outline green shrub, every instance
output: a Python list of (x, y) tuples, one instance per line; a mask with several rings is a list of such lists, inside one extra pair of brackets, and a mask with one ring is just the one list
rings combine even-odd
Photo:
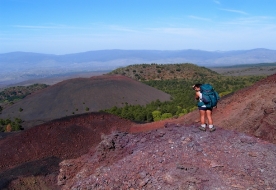
[(161, 119), (163, 120), (169, 118), (173, 117), (172, 116), (172, 114), (170, 113), (164, 113), (163, 115), (162, 113)]
[(161, 112), (157, 110), (152, 112), (153, 119), (154, 121), (158, 121), (161, 120)]
[(0, 119), (0, 132), (4, 132), (4, 131), (8, 132), (21, 130), (23, 129), (21, 125), (21, 124), (23, 121), (23, 120), (19, 118), (15, 118), (13, 122), (11, 119)]

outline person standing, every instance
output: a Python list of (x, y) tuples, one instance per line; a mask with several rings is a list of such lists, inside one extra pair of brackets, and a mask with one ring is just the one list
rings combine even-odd
[(207, 117), (208, 123), (208, 127), (210, 132), (212, 132), (216, 130), (216, 129), (213, 124), (212, 113), (213, 108), (212, 107), (210, 108), (205, 105), (202, 99), (202, 93), (200, 91), (200, 86), (203, 84), (195, 84), (193, 87), (194, 90), (196, 91), (195, 96), (196, 100), (199, 100), (198, 107), (200, 114), (200, 120), (201, 124), (199, 128), (200, 130), (205, 131), (206, 131), (207, 125), (205, 121), (205, 116)]

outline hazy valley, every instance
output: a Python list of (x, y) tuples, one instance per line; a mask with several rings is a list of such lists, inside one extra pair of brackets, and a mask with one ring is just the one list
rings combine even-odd
[(129, 65), (147, 63), (145, 64), (158, 63), (166, 64), (179, 63), (192, 63), (200, 66), (211, 67), (260, 63), (275, 63), (276, 57), (276, 51), (267, 49), (253, 49), (251, 50), (221, 51), (214, 51), (214, 52), (198, 50), (183, 50), (169, 51), (147, 50), (107, 50), (93, 51), (70, 54), (60, 55), (44, 54), (24, 52), (15, 52), (0, 54), (0, 64), (1, 68), (0, 75), (0, 88), (21, 83), (29, 80), (33, 81), (42, 78), (44, 78), (46, 82), (51, 78), (55, 78), (60, 81), (65, 79), (72, 78), (75, 76), (82, 75), (82, 73), (93, 72), (108, 72), (117, 68)]

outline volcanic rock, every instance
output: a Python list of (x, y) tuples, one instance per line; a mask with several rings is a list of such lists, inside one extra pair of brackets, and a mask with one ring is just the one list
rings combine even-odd
[(55, 120), (9, 136), (0, 138), (0, 189), (97, 189), (203, 189), (275, 189), (276, 157), (275, 144), (276, 116), (275, 118), (276, 73), (248, 88), (243, 89), (221, 99), (216, 110), (214, 108), (213, 117), (217, 130), (213, 133), (199, 131), (198, 126), (199, 114), (197, 110), (177, 119), (173, 119), (145, 124), (135, 124), (131, 122), (109, 114), (99, 113), (93, 113), (73, 116)]
[[(132, 124), (132, 122), (107, 113), (95, 113), (91, 113), (54, 120), (18, 133), (13, 134), (7, 137), (0, 139), (0, 190), (9, 185), (10, 189), (52, 189), (60, 189), (56, 186), (57, 182), (56, 179), (59, 169), (59, 164), (62, 160), (76, 158), (86, 153), (101, 142), (101, 136), (110, 134), (114, 131), (128, 131)], [(30, 181), (37, 181), (35, 186), (29, 184)]]
[(66, 160), (60, 163), (60, 173), (58, 177), (58, 183), (62, 189), (156, 189), (249, 189), (276, 189), (276, 183), (275, 177), (276, 167), (276, 145), (267, 142), (244, 134), (218, 128), (216, 132), (203, 132), (194, 126), (174, 125), (174, 127), (159, 129), (148, 132), (132, 134), (119, 132), (106, 136), (98, 146), (95, 153), (93, 150), (89, 153), (75, 160)]

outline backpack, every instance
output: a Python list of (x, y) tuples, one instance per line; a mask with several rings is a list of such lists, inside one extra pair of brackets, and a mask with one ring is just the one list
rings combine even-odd
[(220, 98), (219, 95), (210, 84), (204, 84), (200, 86), (200, 91), (202, 94), (202, 100), (204, 104), (205, 104), (207, 108), (212, 108), (217, 106), (217, 103)]

